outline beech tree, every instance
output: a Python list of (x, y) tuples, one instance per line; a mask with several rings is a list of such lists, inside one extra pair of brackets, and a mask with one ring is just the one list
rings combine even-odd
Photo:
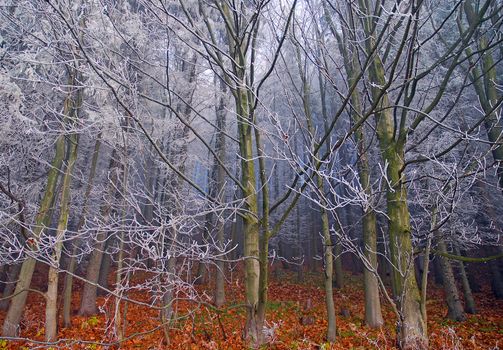
[[(74, 313), (84, 316), (106, 314), (110, 345), (120, 345), (130, 337), (127, 324), (128, 305), (136, 304), (156, 311), (158, 327), (168, 345), (172, 326), (195, 316), (202, 305), (219, 316), (227, 312), (226, 285), (230, 272), (243, 265), (246, 319), (242, 334), (247, 345), (256, 349), (273, 340), (279, 325), (267, 322), (269, 271), (294, 266), (301, 281), (307, 260), (314, 271), (321, 264), (327, 319), (326, 341), (337, 342), (335, 288), (344, 291), (343, 261), (353, 263), (353, 272), (363, 269), (366, 326), (380, 328), (385, 322), (380, 306), (387, 303), (396, 315), (397, 344), (400, 349), (428, 349), (426, 304), (429, 270), (442, 277), (449, 319), (460, 322), (476, 310), (466, 263), (489, 262), (495, 296), (502, 296), (500, 223), (502, 175), (501, 116), (502, 3), (496, 0), (403, 1), (261, 0), (143, 0), (109, 1), (2, 0), (0, 6), (0, 216), (0, 276), (6, 280), (0, 307), (6, 310), (1, 337), (11, 340), (23, 340), (22, 319), (31, 292), (43, 295), (45, 303), (45, 339), (48, 346), (59, 346), (58, 319), (60, 296), (64, 326), (71, 327)], [(34, 273), (41, 270), (47, 283), (41, 290), (31, 284)], [(72, 305), (72, 295), (82, 285), (80, 305)], [(178, 313), (179, 302), (189, 302), (188, 312)], [(391, 272), (391, 291), (384, 275), (384, 268)], [(59, 295), (58, 285), (64, 275), (64, 291)], [(454, 280), (461, 276), (461, 290)]]

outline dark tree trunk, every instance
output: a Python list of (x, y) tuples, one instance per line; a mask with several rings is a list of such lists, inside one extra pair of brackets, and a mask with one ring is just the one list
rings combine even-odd
[(496, 299), (503, 299), (503, 278), (501, 270), (499, 266), (499, 264), (498, 260), (494, 260), (489, 263), (489, 265), (491, 273), (491, 285), (493, 293)]
[[(104, 254), (104, 255), (101, 262), (100, 273), (98, 281), (99, 286), (103, 287), (104, 289), (99, 288), (97, 291), (98, 295), (105, 295), (108, 293), (104, 290), (109, 288), (109, 284), (108, 280), (112, 259), (110, 254)], [(112, 244), (112, 240), (107, 240), (106, 248), (107, 247), (108, 247)]]
[[(451, 261), (443, 257), (439, 257), (440, 265), (442, 273), (443, 285), (446, 296), (446, 300), (448, 307), (448, 313), (447, 317), (454, 321), (464, 321), (466, 317), (462, 306), (452, 268)], [(438, 248), (441, 253), (447, 253), (446, 245), (442, 237), (438, 242)]]
[(442, 286), (443, 284), (443, 280), (442, 269), (440, 261), (440, 257), (436, 256), (435, 256), (432, 261), (433, 261), (434, 282), (436, 286)]
[(11, 295), (15, 289), (18, 276), (21, 269), (22, 264), (16, 264), (10, 266), (8, 270), (7, 277), (4, 290), (2, 296), (3, 300), (0, 300), (0, 310), (7, 310), (9, 306), (10, 299), (4, 299)]
[[(464, 264), (461, 260), (457, 262), (459, 269), (459, 273), (461, 278), (463, 290), (464, 298), (464, 303), (465, 301), (464, 308), (465, 312), (469, 314), (473, 314), (477, 313), (476, 309), (476, 305), (473, 297), (472, 292)], [(455, 254), (459, 256), (460, 254), (459, 248), (455, 246)]]

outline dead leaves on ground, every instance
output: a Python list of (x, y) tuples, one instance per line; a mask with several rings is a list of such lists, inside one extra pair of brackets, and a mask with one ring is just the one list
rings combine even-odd
[[(342, 290), (335, 290), (335, 302), (340, 313), (337, 319), (338, 336), (336, 344), (327, 344), (324, 339), (327, 324), (321, 275), (307, 273), (302, 284), (294, 281), (294, 274), (283, 273), (281, 281), (271, 281), (269, 289), (269, 302), (267, 308), (267, 325), (268, 343), (263, 348), (277, 350), (300, 349), (395, 349), (395, 318), (393, 312), (384, 304), (383, 313), (386, 323), (381, 329), (370, 329), (364, 325), (364, 300), (361, 281), (353, 276)], [(165, 343), (164, 331), (159, 326), (158, 310), (128, 303), (124, 329), (127, 340), (121, 344), (120, 349), (184, 349), (231, 350), (247, 349), (241, 337), (245, 321), (245, 310), (238, 305), (243, 302), (243, 285), (232, 283), (227, 286), (227, 311), (217, 313), (212, 308), (185, 301), (175, 304), (176, 314), (182, 317), (173, 324), (169, 332), (169, 345)], [(459, 323), (451, 322), (445, 319), (446, 311), (442, 290), (430, 288), (428, 307), (428, 327), (431, 349), (490, 349), (503, 345), (503, 301), (494, 300), (489, 289), (476, 294), (480, 314), (469, 316), (465, 322)], [(65, 342), (64, 348), (94, 350), (107, 349), (119, 349), (118, 345), (106, 346), (114, 341), (112, 313), (114, 298), (100, 297), (99, 302), (103, 313), (89, 317), (73, 316), (71, 328), (60, 327), (59, 338), (74, 340)], [(43, 341), (45, 306), (43, 298), (39, 295), (31, 293), (21, 326), (21, 335), (34, 341), (22, 343), (0, 341), (0, 350), (15, 349), (28, 349), (34, 346), (36, 341)], [(148, 302), (150, 296), (135, 292), (128, 296), (133, 299)], [(73, 307), (75, 313), (80, 301), (80, 289), (73, 294)], [(197, 286), (202, 290), (211, 296), (211, 286)], [(0, 323), (6, 315), (3, 311), (0, 315)]]

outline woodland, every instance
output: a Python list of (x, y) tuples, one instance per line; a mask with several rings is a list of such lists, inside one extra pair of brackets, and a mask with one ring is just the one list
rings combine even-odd
[(503, 0), (0, 0), (0, 350), (15, 349), (420, 349), (499, 349), (503, 344)]

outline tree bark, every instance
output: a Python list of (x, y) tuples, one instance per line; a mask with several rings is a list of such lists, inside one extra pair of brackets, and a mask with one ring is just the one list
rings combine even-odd
[[(77, 158), (77, 153), (79, 137), (76, 133), (66, 137), (69, 154), (65, 165), (60, 204), (60, 213), (56, 233), (56, 237), (52, 257), (52, 261), (49, 268), (48, 279), (48, 288), (46, 293), (45, 332), (45, 341), (50, 342), (57, 340), (57, 322), (58, 318), (57, 311), (58, 284), (59, 278), (59, 267), (64, 239), (67, 228), (70, 208), (70, 196), (73, 171)], [(70, 111), (69, 116), (72, 124), (77, 123), (78, 112), (82, 104), (82, 90), (77, 90), (74, 102), (70, 94), (65, 102), (70, 105), (69, 109)]]
[[(103, 289), (108, 289), (109, 289), (109, 285), (108, 278), (110, 273), (110, 269), (112, 262), (112, 257), (110, 253), (105, 253), (102, 258), (99, 275), (98, 282), (99, 286), (105, 288), (98, 288), (97, 295), (105, 295), (108, 293)], [(112, 241), (115, 239), (111, 238), (106, 241), (105, 247), (105, 251), (112, 246)]]
[[(336, 318), (334, 301), (333, 296), (333, 283), (332, 279), (333, 273), (333, 255), (331, 238), (329, 228), (328, 215), (322, 207), (322, 227), (324, 243), (324, 266), (325, 264), (324, 275), (325, 299), (327, 314), (327, 319), (328, 323), (327, 328), (327, 341), (331, 342), (335, 342), (336, 338)], [(318, 181), (318, 186), (322, 185), (321, 182), (321, 177)]]
[(319, 237), (318, 233), (319, 226), (318, 228), (317, 222), (320, 220), (316, 220), (318, 213), (312, 208), (310, 215), (312, 224), (310, 232), (310, 256), (311, 272), (317, 272), (318, 269), (316, 256), (317, 256), (319, 251), (318, 246), (318, 241)]
[(435, 284), (439, 286), (443, 286), (444, 283), (443, 278), (442, 269), (439, 256), (435, 256), (433, 259), (434, 275), (434, 280)]
[[(79, 315), (95, 315), (98, 311), (96, 306), (98, 283), (101, 265), (104, 252), (105, 242), (107, 238), (107, 233), (101, 229), (97, 235), (95, 244), (88, 263), (86, 274), (86, 282), (84, 285), (81, 298), (81, 302), (79, 310)], [(116, 156), (117, 158), (117, 153), (114, 148), (112, 153), (109, 165), (109, 170), (111, 173), (111, 178), (107, 196), (108, 198), (103, 204), (101, 208), (101, 214), (105, 221), (108, 221), (111, 210), (111, 204), (115, 195), (115, 191), (118, 181), (118, 171)]]
[(8, 271), (7, 278), (0, 303), (0, 310), (7, 310), (9, 306), (10, 299), (7, 297), (11, 296), (16, 286), (16, 282), (18, 278), (21, 269), (22, 263), (18, 263), (10, 266)]
[(496, 299), (503, 299), (503, 275), (500, 269), (499, 262), (498, 260), (493, 260), (489, 262), (490, 272), (491, 270), (491, 285), (493, 293)]
[(336, 236), (336, 240), (334, 252), (334, 272), (335, 280), (333, 284), (336, 289), (340, 289), (343, 288), (344, 284), (344, 278), (342, 264), (342, 246), (338, 238)]
[[(503, 192), (503, 147), (502, 142), (503, 128), (503, 124), (500, 117), (501, 106), (498, 106), (498, 101), (501, 96), (499, 92), (496, 65), (494, 61), (493, 54), (488, 48), (488, 38), (485, 33), (478, 38), (477, 47), (479, 52), (480, 61), (472, 56), (473, 52), (470, 48), (465, 49), (471, 66), (471, 72), (470, 76), (481, 106), (486, 115), (484, 122), (487, 134), (488, 140), (493, 143), (491, 150), (494, 160), (497, 166), (497, 174), (499, 182), (499, 187)], [(472, 26), (478, 26), (480, 21), (484, 13), (478, 13), (476, 8), (474, 8), (472, 0), (464, 2), (464, 9), (468, 22)]]
[[(301, 230), (300, 225), (301, 225), (300, 216), (300, 202), (297, 206), (296, 211), (296, 230), (297, 250), (296, 248), (298, 258), (301, 259), (302, 255), (303, 255), (302, 242)], [(303, 267), (303, 265), (302, 260), (299, 260), (297, 268), (297, 280), (298, 282), (302, 282), (304, 278)]]
[[(477, 314), (476, 305), (472, 293), (471, 287), (467, 275), (465, 267), (464, 262), (460, 261), (457, 261), (461, 278), (463, 288), (464, 300), (465, 304), (464, 305), (464, 309), (466, 313), (473, 314)], [(461, 255), (459, 248), (455, 245), (454, 249), (457, 256)]]
[(173, 283), (172, 279), (176, 264), (176, 258), (171, 256), (168, 260), (166, 267), (166, 277), (163, 279), (166, 281), (167, 289), (162, 296), (162, 307), (160, 314), (161, 321), (163, 325), (166, 343), (170, 342), (169, 334), (169, 330), (173, 313)]
[[(225, 302), (225, 280), (224, 273), (225, 265), (223, 259), (224, 258), (223, 254), (225, 235), (224, 229), (225, 222), (219, 216), (215, 218), (216, 238), (218, 253), (219, 258), (216, 263), (216, 281), (214, 300), (217, 307), (222, 306)], [(221, 95), (219, 99), (219, 103), (216, 109), (217, 128), (219, 129), (216, 142), (216, 152), (218, 157), (221, 161), (225, 161), (226, 151), (225, 133), (226, 125), (226, 107), (225, 98), (226, 86), (224, 82), (220, 80), (220, 85)], [(224, 167), (219, 165), (215, 159), (215, 196), (222, 202), (224, 201), (225, 189), (225, 171)]]
[[(383, 160), (387, 166), (386, 173), (388, 183), (387, 194), (387, 211), (389, 219), (389, 233), (390, 257), (393, 265), (392, 278), (393, 288), (400, 316), (398, 322), (398, 344), (401, 349), (424, 349), (428, 348), (427, 325), (421, 311), (421, 299), (414, 273), (414, 255), (411, 236), (410, 215), (407, 203), (407, 192), (403, 170), (405, 157), (404, 150), (405, 139), (395, 139), (395, 120), (388, 95), (385, 90), (380, 90), (387, 85), (384, 66), (379, 56), (374, 54), (369, 69), (369, 78), (373, 85), (372, 90), (372, 95), (376, 108), (375, 113), (377, 126), (376, 130)], [(367, 36), (372, 37), (372, 25), (369, 17), (365, 22), (365, 29)], [(360, 8), (367, 14), (370, 5), (363, 0), (360, 0)], [(369, 54), (373, 50), (374, 40), (367, 39), (367, 50)]]
[[(35, 224), (33, 228), (33, 241), (28, 249), (36, 253), (38, 241), (43, 230), (50, 224), (52, 209), (56, 196), (56, 188), (65, 152), (64, 148), (65, 144), (64, 136), (60, 135), (56, 141), (55, 152), (48, 175), (45, 192), (40, 204), (39, 210), (35, 219)], [(29, 256), (22, 264), (13, 297), (10, 304), (9, 309), (3, 323), (2, 336), (7, 337), (16, 337), (18, 328), (26, 302), (28, 293), (36, 263), (36, 261), (33, 257)], [(65, 110), (65, 116), (69, 111)]]
[[(98, 311), (96, 303), (97, 297), (98, 282), (105, 244), (106, 236), (106, 232), (100, 231), (97, 236), (95, 244), (88, 263), (86, 275), (86, 282), (84, 285), (81, 298), (81, 302), (79, 310), (79, 315), (87, 316), (97, 314)], [(108, 214), (109, 208), (105, 208), (104, 214)]]
[(414, 272), (414, 260), (410, 226), (410, 216), (406, 201), (407, 195), (401, 170), (403, 166), (403, 152), (397, 151), (394, 145), (387, 144), (383, 139), (381, 145), (384, 159), (388, 162), (387, 176), (392, 186), (387, 192), (387, 202), (389, 221), (389, 241), (392, 266), (392, 282), (394, 286), (395, 296), (400, 313), (400, 319), (398, 323), (398, 342), (401, 349), (424, 349), (428, 348), (427, 327), (421, 311), (421, 300)]
[(259, 288), (259, 300), (257, 308), (257, 327), (260, 332), (260, 340), (259, 338), (260, 344), (264, 342), (262, 331), (265, 323), (267, 302), (268, 298), (268, 282), (269, 278), (268, 261), (268, 255), (269, 243), (268, 232), (264, 232), (260, 240), (259, 261), (260, 265)]
[(365, 256), (369, 265), (364, 264), (364, 282), (365, 304), (365, 323), (372, 328), (377, 328), (382, 326), (384, 322), (382, 315), (381, 308), (378, 282), (377, 277), (377, 246), (376, 223), (375, 213), (372, 211), (364, 213), (363, 222), (363, 230), (364, 250)]
[[(377, 262), (377, 220), (373, 207), (374, 197), (370, 179), (370, 169), (364, 128), (362, 126), (355, 131), (355, 139), (357, 146), (358, 157), (357, 166), (359, 176), (362, 189), (368, 197), (369, 202), (363, 205), (362, 225), (363, 241), (363, 251), (365, 256), (364, 271), (365, 313), (365, 321), (368, 326), (374, 328), (380, 327), (384, 323), (382, 315), (379, 293)], [(341, 38), (331, 19), (325, 6), (324, 11), (329, 21), (330, 29), (337, 40), (340, 52), (343, 54), (345, 70), (347, 74), (348, 85), (351, 86), (358, 83), (358, 76), (361, 72), (359, 66), (357, 49), (354, 44), (350, 44), (350, 34), (343, 25), (343, 37)], [(356, 124), (361, 121), (363, 109), (361, 99), (356, 88), (351, 95), (351, 99), (352, 107), (350, 115), (352, 125)], [(351, 22), (351, 28), (356, 26)], [(350, 50), (345, 49), (349, 44)]]
[[(69, 262), (68, 268), (68, 272), (65, 276), (64, 290), (63, 295), (63, 322), (65, 327), (71, 327), (71, 309), (73, 285), (73, 273), (75, 272), (77, 247), (80, 242), (73, 242), (75, 246), (72, 250), (72, 255)], [(96, 171), (100, 147), (101, 147), (101, 131), (100, 131), (95, 142), (88, 180), (84, 196), (84, 201), (79, 221), (76, 230), (77, 233), (82, 229), (87, 215), (90, 194), (93, 187)]]
[[(333, 297), (333, 292), (334, 282), (333, 278), (334, 272), (334, 259), (333, 248), (329, 224), (328, 214), (325, 208), (327, 201), (324, 192), (324, 187), (322, 175), (318, 173), (314, 174), (317, 190), (317, 194), (320, 202), (321, 222), (321, 226), (323, 241), (324, 282), (325, 294), (325, 302), (327, 313), (327, 331), (326, 338), (328, 342), (334, 342), (336, 339), (336, 324), (335, 307)], [(306, 75), (305, 68), (302, 63), (300, 48), (297, 45), (296, 52), (298, 69), (302, 84), (301, 89), (301, 97), (308, 131), (312, 139), (311, 142), (316, 149), (317, 143), (317, 139), (313, 116), (312, 115), (310, 101), (310, 86)], [(340, 265), (340, 245), (338, 241), (335, 246), (339, 246), (336, 258), (339, 264), (336, 268), (337, 276), (337, 283), (342, 284), (342, 266)], [(318, 170), (321, 164), (316, 158), (317, 154), (314, 152), (312, 161), (316, 166)]]
[(5, 283), (7, 279), (7, 269), (8, 265), (1, 265), (0, 268), (0, 292), (3, 292), (5, 288)]
[[(441, 256), (439, 257), (441, 269), (443, 277), (443, 285), (446, 296), (446, 300), (448, 307), (448, 312), (447, 317), (454, 321), (464, 321), (466, 317), (465, 316), (459, 295), (454, 276), (451, 263), (447, 258)], [(439, 251), (445, 253), (447, 252), (446, 244), (442, 237), (439, 237), (437, 244)]]
[[(243, 187), (244, 208), (243, 217), (245, 272), (245, 292), (247, 307), (247, 314), (245, 332), (245, 336), (253, 346), (257, 346), (262, 341), (262, 330), (258, 328), (259, 324), (257, 316), (259, 297), (259, 278), (260, 274), (259, 253), (259, 230), (258, 213), (255, 170), (253, 157), (252, 126), (248, 124), (251, 120), (250, 108), (249, 104), (247, 91), (240, 88), (235, 92), (238, 121), (238, 132), (240, 140), (241, 170), (241, 183)], [(245, 86), (244, 76), (240, 76), (243, 81), (243, 86)]]

